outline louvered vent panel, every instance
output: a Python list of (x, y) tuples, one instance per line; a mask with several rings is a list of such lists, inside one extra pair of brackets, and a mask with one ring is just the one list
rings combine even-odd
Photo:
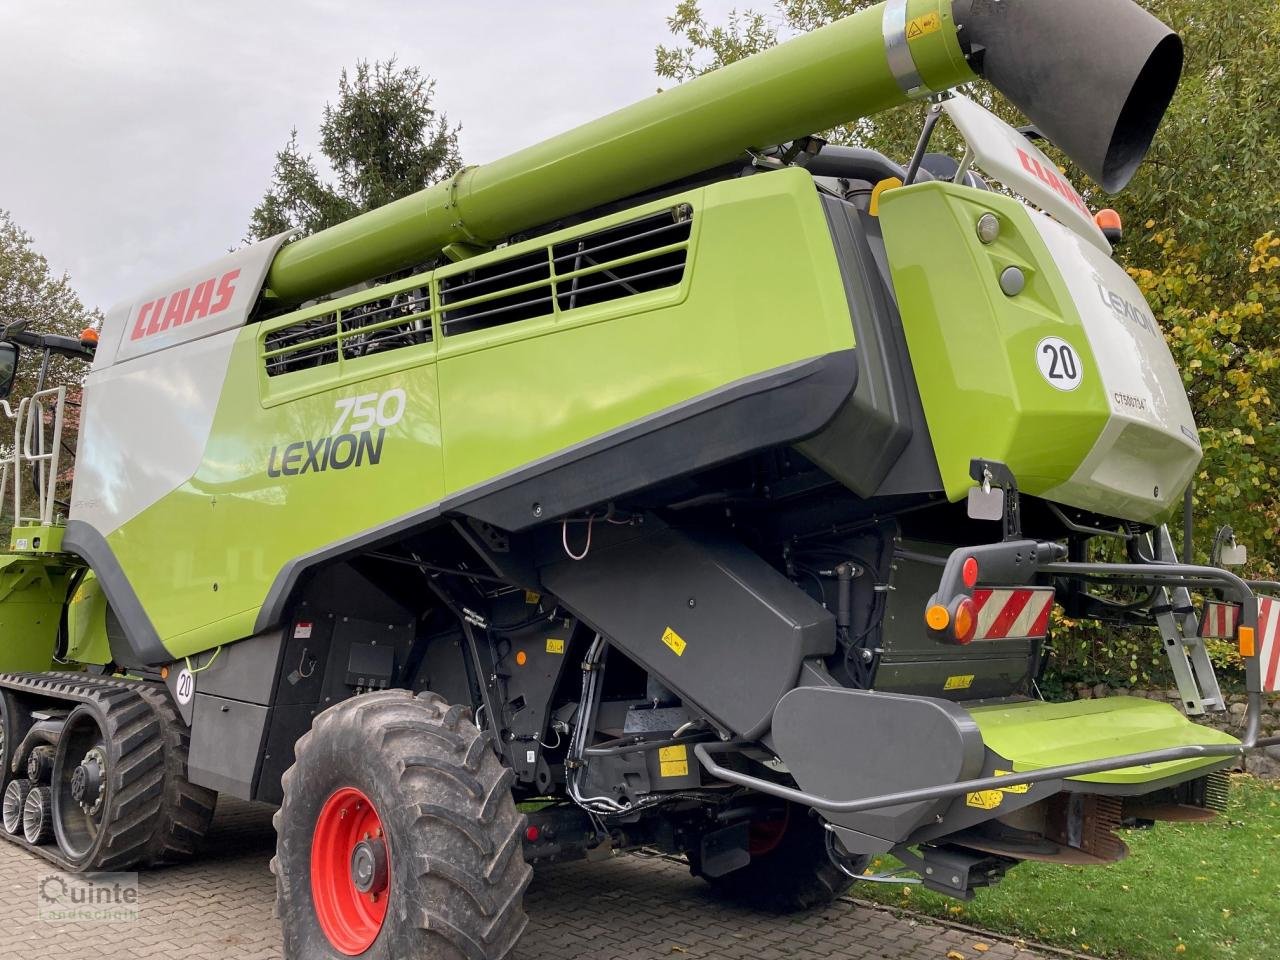
[(440, 287), (442, 332), (446, 335), (465, 333), (553, 313), (550, 267), (546, 251), (542, 250), (498, 261), (476, 269), (440, 279)]
[(446, 336), (474, 331), (566, 311), (679, 285), (684, 278), (692, 220), (692, 208), (685, 204), (532, 252), (515, 256), (440, 280), (442, 330)]
[(336, 362), (429, 342), (432, 336), (430, 287), (425, 285), (312, 318), (272, 331), (265, 336), (263, 357), (267, 374), (271, 377)]

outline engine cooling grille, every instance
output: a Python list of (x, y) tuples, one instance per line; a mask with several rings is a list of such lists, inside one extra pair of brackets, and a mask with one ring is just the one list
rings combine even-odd
[(525, 319), (545, 316), (679, 285), (683, 280), (692, 225), (692, 208), (686, 203), (675, 207), (441, 279), (439, 284), (442, 333), (446, 336), (486, 329)]
[(425, 285), (310, 318), (269, 332), (265, 337), (263, 355), (267, 375), (271, 377), (345, 360), (428, 342), (432, 339), (432, 304), (430, 286)]
[(530, 250), (526, 244), (518, 253), (436, 279), (426, 275), (400, 283), (398, 293), (372, 290), (364, 302), (341, 301), (341, 306), (326, 312), (310, 311), (307, 317), (268, 331), (262, 339), (261, 355), (268, 378), (430, 342), (437, 313), (444, 336), (493, 328), (522, 320), (547, 316), (679, 286), (685, 278), (693, 215), (691, 205), (682, 203), (663, 210)]

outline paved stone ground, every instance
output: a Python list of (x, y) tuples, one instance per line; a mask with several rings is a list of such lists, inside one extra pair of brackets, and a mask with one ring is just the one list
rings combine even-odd
[[(720, 904), (682, 865), (662, 859), (619, 857), (603, 862), (569, 864), (542, 869), (536, 875), (527, 900), (531, 923), (517, 950), (517, 960), (676, 960), (683, 957), (764, 960), (942, 960), (959, 953), (969, 960), (1037, 960), (1039, 955), (999, 941), (842, 902), (821, 911), (797, 917), (762, 916)], [(13, 845), (0, 841), (0, 958), (20, 960), (80, 960), (152, 958), (159, 960), (281, 960), (279, 925), (272, 917), (273, 883), (267, 865), (275, 842), (268, 808), (224, 800), (200, 863), (142, 874), (138, 898), (139, 918), (125, 923), (53, 922), (40, 919), (37, 904), (39, 884), (51, 871), (49, 864)], [(990, 946), (985, 953), (973, 949), (978, 941)]]

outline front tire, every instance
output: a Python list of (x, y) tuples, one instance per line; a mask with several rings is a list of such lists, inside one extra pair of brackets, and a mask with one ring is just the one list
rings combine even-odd
[(393, 690), (361, 695), (322, 712), (296, 746), (296, 762), (283, 777), (284, 799), (276, 815), (277, 853), (271, 864), (277, 880), (277, 909), (282, 922), (286, 957), (308, 960), (354, 956), (384, 960), (501, 960), (509, 955), (528, 921), (521, 902), (532, 872), (522, 857), (523, 816), (517, 812), (511, 791), (512, 775), (471, 720), (470, 710), (448, 704), (436, 694)]

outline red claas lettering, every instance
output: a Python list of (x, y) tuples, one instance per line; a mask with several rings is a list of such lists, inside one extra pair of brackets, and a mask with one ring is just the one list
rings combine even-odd
[(1079, 196), (1070, 182), (1045, 169), (1041, 163), (1028, 155), (1025, 151), (1018, 149), (1018, 153), (1021, 163), (1025, 170), (1031, 173), (1087, 216), (1092, 217), (1087, 207)]
[(212, 277), (154, 300), (148, 301), (140, 305), (130, 336), (130, 340), (137, 340), (217, 314), (228, 308), (233, 300), (240, 271), (238, 267), (219, 276)]

